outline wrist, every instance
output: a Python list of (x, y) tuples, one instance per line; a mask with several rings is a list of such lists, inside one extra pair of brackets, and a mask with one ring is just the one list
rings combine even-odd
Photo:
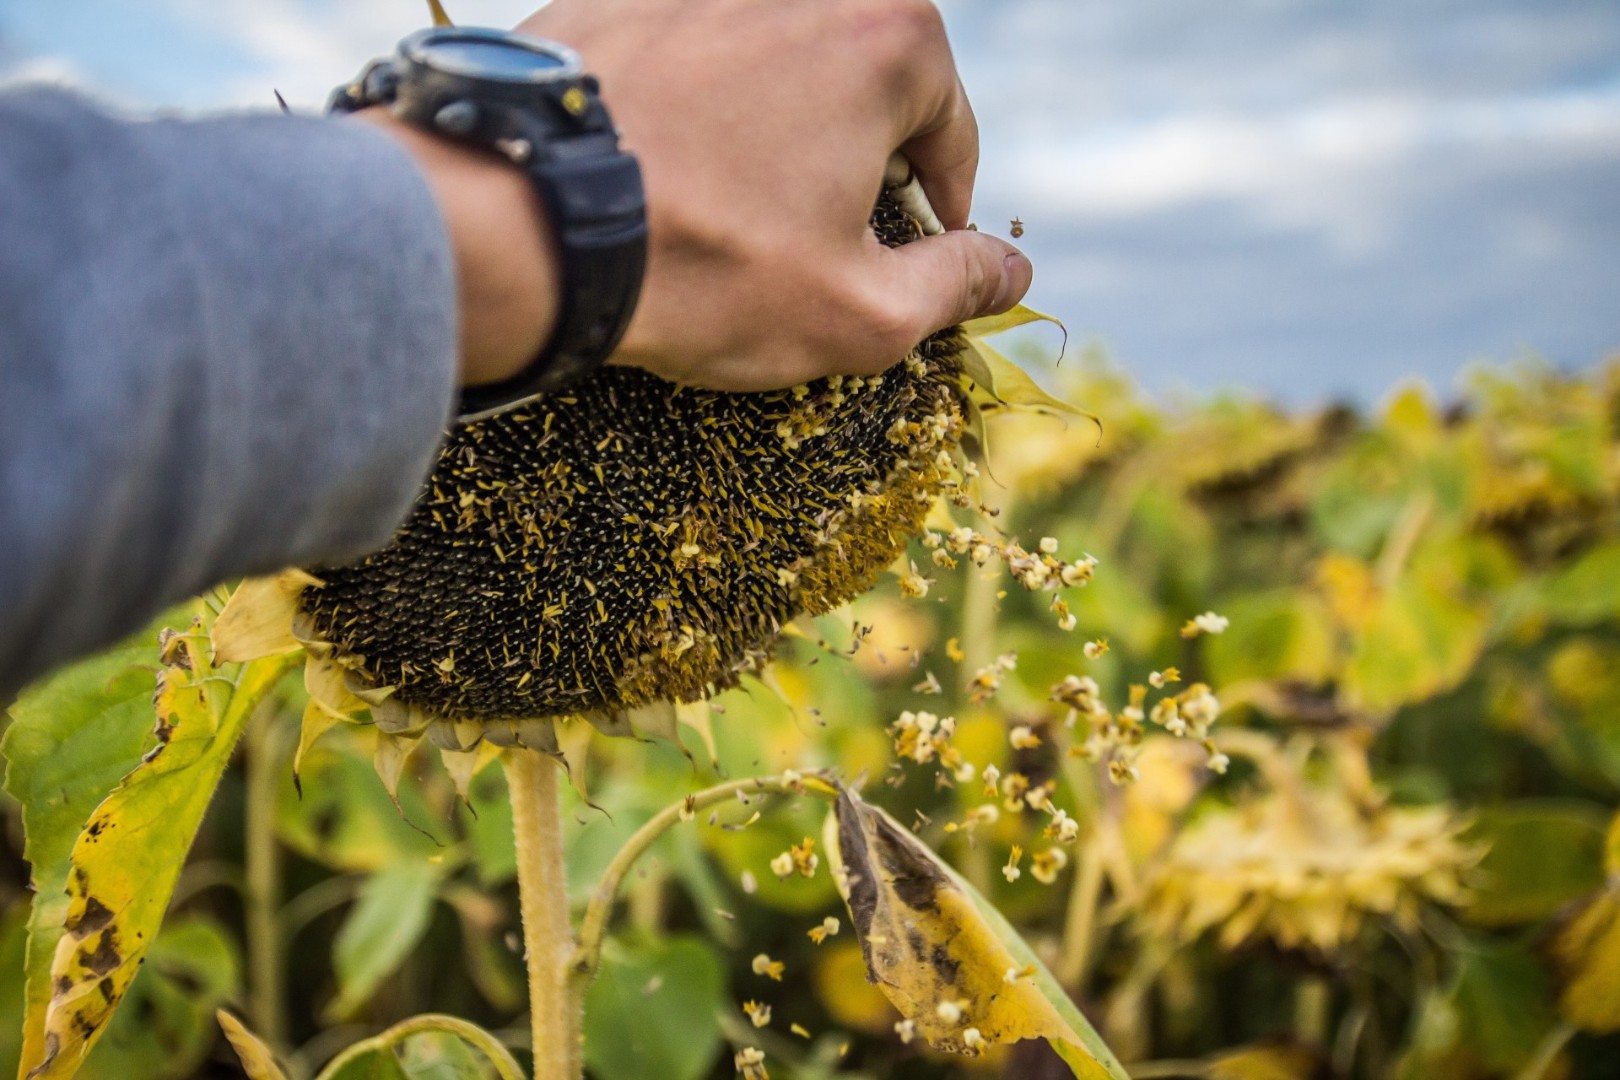
[(421, 169), (443, 217), (455, 257), (460, 335), (459, 379), (464, 386), (499, 381), (523, 372), (549, 341), (557, 320), (561, 274), (555, 234), (533, 185), (520, 169), (495, 153), (428, 132), (394, 117), (387, 108), (370, 107), (352, 115), (384, 132), (405, 148)]

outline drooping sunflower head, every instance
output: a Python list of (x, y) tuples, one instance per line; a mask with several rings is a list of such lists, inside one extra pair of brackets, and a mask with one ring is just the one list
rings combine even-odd
[[(582, 716), (609, 734), (631, 734), (630, 716), (655, 714), (652, 731), (671, 732), (669, 703), (694, 701), (726, 688), (767, 662), (788, 621), (833, 609), (868, 589), (918, 532), (939, 496), (961, 490), (961, 443), (994, 391), (992, 368), (1006, 362), (957, 327), (930, 336), (899, 364), (872, 378), (834, 376), (781, 391), (733, 394), (683, 387), (641, 370), (615, 366), (513, 411), (458, 426), (451, 431), (409, 517), (386, 548), (349, 565), (312, 567), (244, 591), (216, 628), (216, 645), (228, 659), (268, 651), (264, 635), (242, 629), (286, 621), (276, 646), (309, 649), (312, 693), (325, 707), (344, 715), (368, 706), (381, 731), (398, 735), (428, 734), (447, 749), (469, 749), (481, 740), (554, 748), (549, 718)], [(887, 244), (902, 244), (939, 227), (914, 180), (902, 176), (876, 206), (872, 226)]]

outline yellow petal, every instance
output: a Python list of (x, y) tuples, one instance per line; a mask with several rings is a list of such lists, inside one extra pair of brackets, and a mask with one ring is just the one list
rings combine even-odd
[(322, 584), (318, 579), (301, 570), (292, 569), (270, 577), (244, 580), (234, 592), (214, 624), (211, 633), (216, 662), (244, 662), (265, 656), (292, 651), (301, 646), (292, 633), (292, 620), (298, 609), (297, 601), (305, 588)]
[(293, 770), (294, 782), (301, 792), (299, 780), (303, 760), (307, 753), (320, 737), (341, 721), (340, 717), (323, 707), (313, 699), (306, 703), (301, 724), (299, 740), (293, 761)]
[(379, 731), (374, 756), (374, 766), (390, 797), (399, 809), (397, 792), (400, 779), (407, 760), (417, 744), (418, 739), (392, 735)]
[(711, 707), (707, 700), (690, 703), (681, 703), (676, 705), (676, 717), (679, 723), (689, 728), (698, 734), (703, 743), (712, 767), (718, 769), (718, 756), (713, 728)]
[(1066, 338), (1066, 328), (1062, 322), (1056, 318), (1019, 303), (1007, 311), (1000, 314), (986, 316), (970, 320), (961, 325), (962, 331), (970, 336), (983, 337), (1000, 333), (1039, 321), (1049, 322), (1063, 330)]
[(304, 673), (305, 687), (311, 700), (318, 703), (338, 717), (349, 717), (367, 706), (345, 686), (346, 671), (328, 659), (322, 659), (311, 655), (305, 664)]

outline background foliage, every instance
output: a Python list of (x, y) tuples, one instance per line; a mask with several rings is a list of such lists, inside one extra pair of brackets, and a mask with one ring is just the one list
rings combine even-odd
[[(1532, 366), (1478, 373), (1455, 405), (1400, 388), (1379, 411), (1287, 414), (1239, 397), (1170, 405), (1146, 400), (1097, 357), (1065, 365), (1065, 396), (1103, 417), (1106, 430), (1023, 415), (993, 422), (986, 489), (999, 528), (1031, 545), (1046, 534), (1101, 561), (1094, 583), (1069, 599), (1079, 625), (1070, 633), (1003, 574), (934, 570), (926, 598), (903, 599), (892, 583), (788, 646), (770, 677), (714, 704), (719, 772), (729, 776), (833, 766), (946, 855), (1025, 932), (1137, 1077), (1609, 1077), (1620, 1054), (1620, 833), (1620, 366), (1573, 379)], [(212, 1014), (222, 1003), (242, 1011), (304, 1077), (349, 1044), (415, 1012), (451, 1012), (519, 1042), (524, 1021), (509, 819), (499, 768), (478, 773), (468, 808), (428, 754), (413, 759), (397, 811), (371, 768), (370, 729), (341, 725), (304, 757), (300, 798), (289, 773), (304, 693), (294, 679), (252, 723), (185, 866), (172, 910), (127, 1001), (81, 1075), (115, 1077), (239, 1076)], [(822, 827), (822, 804), (790, 799), (742, 830), (701, 819), (666, 833), (636, 872), (587, 1009), (587, 1064), (599, 1079), (729, 1077), (734, 1047), (761, 1046), (776, 1077), (1065, 1076), (1038, 1044), (963, 1062), (903, 1041), (847, 930), (816, 945), (806, 931), (843, 910), (827, 874), (778, 880), (769, 861)], [(28, 802), (30, 844), (67, 846), (99, 801), (152, 745), (152, 633), (36, 686), (11, 712), (6, 790)], [(1195, 744), (1151, 734), (1139, 749), (1137, 782), (1119, 787), (1070, 749), (1084, 742), (1049, 691), (1067, 675), (1090, 675), (1111, 703), (1168, 666), (1214, 687), (1226, 709), (1214, 735), (1233, 763), (1217, 777)], [(587, 805), (574, 804), (569, 873), (580, 904), (621, 842), (658, 810), (713, 780), (705, 747), (596, 742)], [(968, 830), (969, 810), (1001, 799), (896, 758), (887, 727), (906, 708), (956, 716), (956, 745), (970, 762), (1044, 782), (1082, 828), (1053, 883), (1002, 874), (1012, 845), (1041, 850), (1042, 815), (1009, 811)], [(0, 964), (21, 973), (30, 898), (18, 804), (8, 801)], [(454, 1042), (427, 1035), (410, 1043), (410, 1075), (476, 1075), (477, 1063)], [(21, 978), (0, 978), (0, 1072), (20, 1052)], [(970, 700), (972, 676), (1009, 651), (1017, 661), (989, 700)], [(1185, 620), (1210, 609), (1232, 620), (1221, 636), (1182, 637)], [(759, 952), (786, 964), (780, 984), (753, 972)], [(770, 1003), (772, 1023), (755, 1030), (740, 1003)], [(1014, 750), (1008, 733), (1027, 724), (1042, 744)], [(1087, 660), (1081, 644), (1102, 638), (1110, 651)], [(931, 671), (943, 693), (914, 689)]]

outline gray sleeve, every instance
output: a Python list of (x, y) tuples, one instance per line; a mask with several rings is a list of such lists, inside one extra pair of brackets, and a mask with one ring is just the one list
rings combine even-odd
[(408, 155), (385, 136), (358, 123), (270, 114), (191, 121), (120, 121), (60, 91), (0, 93), (0, 709), (29, 678), (131, 631), (166, 605), (227, 577), (354, 555), (385, 543), (424, 479), (453, 402), (456, 329), (453, 255), (433, 197)]

